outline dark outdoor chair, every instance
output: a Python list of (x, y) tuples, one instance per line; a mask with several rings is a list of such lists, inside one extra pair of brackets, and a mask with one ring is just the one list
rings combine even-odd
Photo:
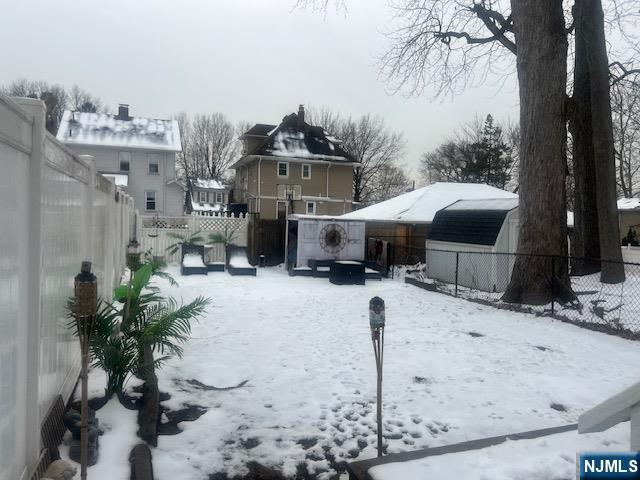
[(247, 251), (246, 247), (243, 247), (235, 245), (227, 245), (226, 249), (227, 269), (230, 274), (233, 275), (256, 276), (256, 268), (250, 265), (248, 261)]
[[(204, 262), (204, 245), (197, 245), (184, 243), (182, 244), (181, 261), (181, 275), (189, 275), (200, 274), (207, 275), (208, 269)], [(186, 255), (198, 255), (201, 261), (199, 265), (186, 265), (185, 267), (184, 260)]]

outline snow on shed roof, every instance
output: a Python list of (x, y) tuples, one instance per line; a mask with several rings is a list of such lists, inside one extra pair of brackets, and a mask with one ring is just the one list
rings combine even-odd
[(640, 210), (640, 198), (620, 198), (617, 203), (618, 210)]
[(489, 199), (474, 199), (460, 200), (445, 208), (445, 210), (472, 210), (481, 211), (485, 210), (500, 211), (509, 211), (518, 207), (519, 200), (517, 198)]
[(461, 199), (517, 199), (518, 195), (484, 184), (439, 182), (434, 184), (403, 194), (383, 202), (345, 214), (343, 218), (361, 219), (371, 221), (403, 223), (431, 223), (437, 211), (442, 209)]
[(113, 114), (80, 112), (74, 112), (66, 110), (63, 115), (57, 135), (57, 139), (68, 145), (86, 145), (112, 147), (132, 149), (145, 149), (171, 151), (177, 152), (182, 150), (179, 130), (177, 121), (173, 120), (157, 119), (141, 117), (130, 117), (125, 120)]

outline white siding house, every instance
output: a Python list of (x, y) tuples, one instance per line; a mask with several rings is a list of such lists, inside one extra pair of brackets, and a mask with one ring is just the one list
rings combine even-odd
[(121, 104), (118, 115), (65, 111), (56, 137), (76, 153), (94, 156), (98, 173), (112, 177), (119, 186), (134, 198), (135, 206), (141, 213), (182, 216), (184, 208), (184, 190), (176, 181), (176, 153), (181, 151), (181, 142), (177, 121), (171, 120), (155, 119), (129, 116), (129, 107)]

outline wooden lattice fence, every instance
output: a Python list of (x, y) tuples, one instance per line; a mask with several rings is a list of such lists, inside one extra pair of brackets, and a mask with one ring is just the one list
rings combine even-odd
[(168, 263), (178, 263), (180, 259), (180, 250), (170, 255), (166, 250), (178, 240), (173, 235), (179, 235), (186, 238), (200, 231), (200, 236), (204, 238), (207, 246), (205, 250), (205, 259), (209, 262), (225, 262), (225, 249), (223, 243), (213, 243), (209, 240), (211, 235), (218, 234), (230, 238), (230, 243), (241, 246), (247, 246), (247, 236), (249, 215), (242, 215), (238, 217), (216, 216), (191, 216), (175, 217), (153, 216), (140, 216), (137, 238), (143, 251), (150, 251), (157, 256), (163, 256)]

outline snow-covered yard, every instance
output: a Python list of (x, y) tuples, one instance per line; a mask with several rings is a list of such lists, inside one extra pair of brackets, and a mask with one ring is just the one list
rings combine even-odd
[[(191, 412), (204, 413), (195, 420), (180, 422), (181, 434), (161, 436), (153, 455), (155, 475), (158, 480), (224, 478), (245, 474), (251, 461), (280, 470), (286, 475), (294, 475), (301, 463), (318, 478), (332, 478), (344, 462), (375, 456), (375, 368), (368, 323), (368, 301), (377, 294), (386, 301), (387, 317), (384, 381), (384, 433), (389, 453), (577, 422), (579, 414), (637, 380), (635, 370), (626, 366), (637, 364), (638, 343), (587, 330), (547, 318), (504, 311), (420, 289), (397, 280), (368, 281), (366, 286), (334, 286), (325, 279), (290, 277), (280, 268), (259, 269), (257, 277), (234, 277), (224, 273), (182, 277), (175, 266), (169, 270), (181, 284), (176, 288), (159, 281), (164, 293), (187, 301), (204, 294), (213, 300), (205, 318), (194, 326), (192, 340), (186, 345), (184, 359), (174, 358), (158, 373), (161, 389), (172, 397), (162, 403), (169, 410), (163, 420), (171, 420), (173, 413), (191, 405)], [(549, 461), (571, 463), (575, 457), (577, 434), (566, 434), (549, 441)], [(591, 436), (588, 445), (610, 444), (624, 450), (629, 439), (624, 426), (603, 434)], [(480, 463), (488, 454), (498, 466), (500, 450), (478, 457)], [(525, 475), (519, 468), (517, 479), (543, 478)], [(109, 449), (106, 433), (101, 446)], [(500, 447), (511, 456), (508, 445)]]

